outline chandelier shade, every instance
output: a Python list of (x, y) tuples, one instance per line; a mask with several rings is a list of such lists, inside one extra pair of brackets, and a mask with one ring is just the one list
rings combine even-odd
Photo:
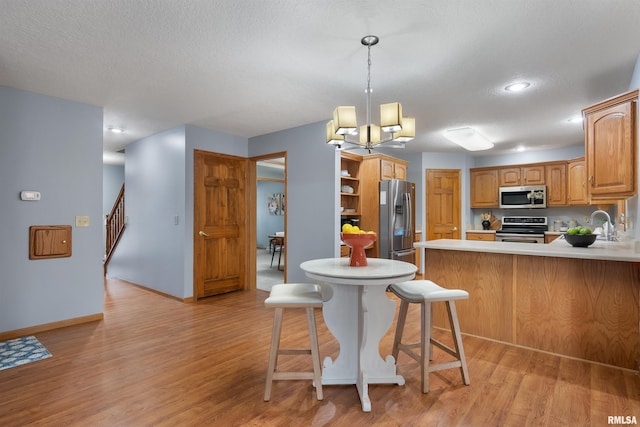
[(383, 131), (388, 132), (396, 132), (402, 130), (402, 107), (400, 103), (395, 102), (393, 103), (382, 104), (380, 107), (380, 118), (381, 122), (380, 126)]
[(337, 145), (341, 145), (344, 141), (344, 135), (337, 134), (335, 128), (333, 119), (327, 123), (326, 128), (326, 140), (328, 144)]
[(355, 106), (338, 106), (333, 113), (333, 118), (335, 133), (339, 135), (350, 134), (355, 134), (357, 129), (356, 110)]
[(415, 138), (415, 118), (411, 117), (402, 117), (402, 128), (398, 131), (393, 133), (393, 141), (405, 143), (410, 141)]
[[(349, 144), (349, 148), (355, 149), (362, 148), (370, 151), (374, 148), (390, 142), (400, 142), (404, 144), (389, 145), (389, 147), (403, 147), (405, 143), (415, 138), (415, 117), (403, 117), (401, 104), (397, 102), (387, 103), (380, 105), (380, 125), (371, 123), (371, 95), (373, 91), (370, 84), (371, 66), (371, 47), (377, 44), (380, 39), (376, 36), (371, 35), (361, 38), (361, 44), (368, 47), (368, 69), (366, 93), (366, 125), (357, 126), (356, 106), (337, 106), (333, 113), (333, 119), (326, 124), (326, 142), (343, 150), (343, 144)], [(358, 139), (348, 139), (356, 134), (360, 134)]]

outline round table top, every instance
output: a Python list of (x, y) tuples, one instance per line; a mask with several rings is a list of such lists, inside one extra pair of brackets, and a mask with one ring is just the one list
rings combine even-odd
[(417, 269), (415, 265), (404, 261), (375, 258), (367, 258), (368, 265), (355, 267), (350, 266), (348, 257), (340, 258), (329, 258), (306, 261), (300, 264), (300, 268), (305, 272), (307, 276), (315, 279), (324, 280), (335, 283), (354, 284), (389, 284), (412, 280), (415, 276)]

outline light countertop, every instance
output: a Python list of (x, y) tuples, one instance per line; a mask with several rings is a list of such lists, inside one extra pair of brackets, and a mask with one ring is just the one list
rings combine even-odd
[(585, 259), (633, 262), (640, 262), (640, 241), (631, 240), (616, 242), (609, 242), (605, 240), (598, 240), (587, 248), (572, 247), (563, 239), (559, 238), (548, 244), (538, 244), (524, 243), (445, 239), (433, 240), (414, 243), (414, 247), (419, 248), (465, 251), (525, 255)]
[(495, 234), (496, 232), (496, 230), (487, 230), (479, 229), (475, 229), (473, 230), (466, 230), (466, 233), (478, 233)]

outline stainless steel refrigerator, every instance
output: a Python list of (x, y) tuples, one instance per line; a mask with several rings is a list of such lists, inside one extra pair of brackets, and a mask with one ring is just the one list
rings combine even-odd
[(416, 250), (413, 246), (415, 229), (415, 208), (414, 204), (415, 198), (415, 183), (393, 179), (381, 181), (379, 185), (380, 195), (380, 219), (378, 240), (380, 251), (380, 258), (395, 259), (414, 263)]

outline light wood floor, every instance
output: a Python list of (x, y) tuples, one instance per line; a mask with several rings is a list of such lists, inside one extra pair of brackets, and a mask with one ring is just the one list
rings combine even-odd
[[(274, 382), (271, 402), (263, 402), (264, 383), (273, 312), (262, 305), (268, 293), (261, 291), (236, 292), (208, 299), (196, 304), (184, 304), (121, 282), (109, 280), (105, 287), (105, 316), (103, 321), (37, 334), (38, 339), (54, 354), (52, 358), (0, 372), (0, 426), (46, 425), (111, 426), (238, 426), (242, 425), (421, 426), (572, 426), (607, 426), (609, 416), (619, 415), (640, 417), (640, 379), (634, 373), (507, 346), (467, 336), (463, 337), (471, 379), (471, 386), (462, 385), (458, 369), (431, 374), (431, 392), (420, 394), (419, 367), (409, 357), (400, 354), (398, 372), (406, 377), (406, 385), (375, 385), (370, 387), (372, 413), (363, 413), (355, 386), (324, 386), (324, 401), (316, 401), (314, 390), (309, 381)], [(303, 346), (308, 342), (303, 311), (285, 313), (284, 345)], [(337, 344), (326, 328), (318, 310), (318, 323), (322, 357), (338, 353)], [(419, 311), (413, 306), (409, 314), (407, 334), (418, 335)], [(390, 354), (392, 337), (390, 332), (381, 344), (381, 355)]]

